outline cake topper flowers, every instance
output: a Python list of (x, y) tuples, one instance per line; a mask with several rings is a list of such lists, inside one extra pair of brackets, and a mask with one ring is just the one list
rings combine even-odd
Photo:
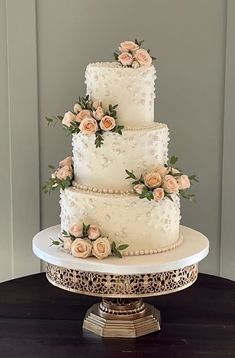
[(59, 162), (59, 166), (55, 171), (55, 167), (51, 165), (48, 166), (49, 168), (54, 170), (54, 171), (51, 175), (51, 177), (42, 188), (43, 192), (46, 193), (53, 191), (57, 188), (61, 188), (63, 190), (68, 187), (72, 185), (73, 175), (74, 177), (73, 170), (73, 162), (71, 157), (68, 157), (63, 160)]
[(70, 227), (68, 231), (62, 230), (62, 237), (58, 236), (58, 240), (52, 240), (51, 246), (54, 245), (61, 247), (66, 253), (70, 254), (75, 257), (80, 258), (86, 258), (92, 256), (96, 257), (98, 259), (103, 259), (111, 255), (117, 257), (122, 258), (121, 251), (125, 250), (129, 245), (127, 244), (122, 244), (118, 246), (113, 240), (112, 244), (107, 237), (102, 236), (101, 232), (98, 226), (91, 224), (79, 223), (75, 223)]
[(120, 44), (118, 50), (113, 53), (115, 60), (119, 62), (123, 67), (128, 67), (136, 69), (142, 66), (147, 66), (151, 65), (152, 61), (156, 59), (156, 58), (150, 55), (150, 49), (146, 50), (142, 48), (141, 47), (141, 46), (144, 41), (145, 40), (139, 41), (136, 38), (135, 41), (125, 41), (121, 43)]
[(154, 200), (158, 202), (162, 201), (163, 199), (167, 198), (173, 201), (172, 195), (176, 194), (192, 201), (194, 199), (195, 195), (188, 192), (188, 190), (191, 186), (193, 181), (199, 182), (195, 174), (190, 176), (185, 175), (181, 170), (171, 167), (176, 163), (179, 158), (172, 156), (169, 161), (169, 163), (163, 166), (159, 166), (141, 175), (139, 180), (133, 172), (134, 171), (125, 170), (128, 175), (126, 179), (131, 179), (135, 180), (132, 182), (134, 191), (138, 194), (140, 199), (147, 198), (149, 201)]
[(92, 101), (88, 95), (84, 97), (79, 97), (78, 101), (74, 106), (73, 111), (67, 111), (63, 117), (59, 115), (50, 117), (46, 117), (48, 124), (55, 123), (58, 121), (62, 123), (63, 127), (70, 133), (75, 134), (80, 132), (87, 136), (95, 135), (95, 144), (97, 148), (102, 146), (104, 139), (103, 134), (107, 132), (114, 132), (122, 135), (123, 126), (116, 123), (117, 115), (116, 110), (119, 105), (109, 105), (107, 110), (105, 109), (100, 101)]

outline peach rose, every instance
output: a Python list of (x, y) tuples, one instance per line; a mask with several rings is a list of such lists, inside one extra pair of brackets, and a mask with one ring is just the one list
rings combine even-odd
[(89, 110), (81, 110), (76, 116), (76, 120), (77, 122), (81, 122), (84, 120), (82, 119), (88, 118), (92, 118), (91, 113)]
[(100, 128), (105, 131), (109, 131), (111, 130), (116, 126), (116, 122), (114, 118), (110, 116), (107, 116), (107, 115), (103, 117), (100, 122)]
[(67, 253), (71, 253), (71, 249), (72, 241), (70, 237), (63, 237), (63, 250)]
[(59, 167), (69, 166), (70, 168), (73, 164), (72, 158), (73, 157), (69, 156), (67, 157), (63, 160), (59, 162)]
[(169, 169), (170, 168), (162, 166), (158, 166), (153, 170), (160, 174), (161, 178), (163, 178), (167, 173), (168, 175)]
[(91, 240), (96, 240), (99, 236), (100, 238), (101, 233), (99, 228), (95, 225), (90, 225), (88, 232), (88, 238)]
[(81, 238), (83, 235), (83, 225), (81, 224), (73, 224), (69, 229), (69, 233), (73, 236), (77, 238)]
[(82, 109), (82, 108), (80, 104), (78, 103), (77, 102), (74, 106), (74, 108), (73, 108), (75, 113), (77, 113), (83, 110)]
[(145, 186), (144, 184), (135, 184), (133, 188), (136, 193), (140, 195), (142, 192)]
[(103, 118), (105, 114), (104, 109), (100, 106), (98, 106), (94, 112), (93, 110), (93, 115), (95, 119), (99, 121)]
[(80, 124), (79, 128), (82, 133), (88, 135), (94, 134), (98, 129), (97, 121), (93, 118), (85, 117)]
[(121, 52), (125, 52), (132, 51), (130, 52), (136, 51), (139, 47), (135, 42), (131, 41), (125, 41), (121, 43), (120, 42), (119, 49)]
[(147, 51), (143, 49), (138, 49), (140, 50), (137, 50), (134, 56), (134, 58), (140, 65), (145, 66), (150, 65), (152, 63), (152, 59), (148, 52)]
[(91, 255), (92, 247), (90, 240), (78, 238), (74, 240), (71, 246), (71, 254), (75, 257), (82, 258), (86, 258), (90, 256)]
[(162, 179), (161, 178), (160, 174), (156, 172), (151, 172), (144, 175), (144, 181), (146, 186), (150, 188), (154, 188), (160, 186), (161, 184)]
[(99, 259), (102, 259), (110, 255), (111, 252), (111, 248), (109, 240), (105, 237), (101, 237), (94, 241), (93, 244), (92, 254)]
[(72, 179), (73, 175), (73, 172), (71, 167), (67, 165), (64, 166), (56, 170), (56, 172), (54, 173), (56, 177), (60, 180), (67, 180), (67, 178)]
[(72, 112), (68, 111), (69, 112), (66, 112), (62, 120), (62, 124), (68, 127), (72, 126), (71, 125), (71, 122), (75, 121), (76, 117)]
[(93, 108), (96, 110), (98, 107), (102, 107), (102, 102), (100, 101), (94, 101), (93, 104)]
[(153, 191), (153, 196), (155, 201), (159, 202), (160, 201), (164, 198), (164, 189), (162, 188), (155, 188)]
[(130, 66), (132, 64), (133, 60), (133, 58), (131, 54), (126, 52), (121, 53), (118, 57), (118, 61), (124, 66)]
[(181, 190), (184, 190), (190, 188), (191, 184), (189, 179), (187, 175), (182, 175), (178, 177), (177, 178), (177, 182), (179, 186), (180, 191)]
[(176, 180), (173, 176), (169, 175), (166, 175), (163, 180), (163, 187), (166, 192), (171, 194), (172, 193), (177, 193), (179, 189), (179, 186)]

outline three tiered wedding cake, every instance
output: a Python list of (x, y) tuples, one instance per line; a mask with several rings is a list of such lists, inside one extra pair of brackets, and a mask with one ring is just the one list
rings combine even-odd
[[(155, 254), (175, 248), (182, 242), (183, 238), (180, 232), (180, 195), (191, 198), (187, 191), (195, 176), (188, 177), (178, 169), (172, 167), (177, 158), (168, 159), (169, 130), (166, 124), (154, 122), (154, 106), (156, 73), (149, 51), (142, 49), (140, 42), (125, 41), (119, 45), (119, 53), (115, 53), (116, 62), (94, 63), (88, 65), (85, 74), (87, 93), (86, 97), (79, 98), (73, 110), (58, 118), (66, 129), (72, 133), (73, 159), (66, 158), (54, 173), (44, 189), (61, 187), (61, 223), (62, 235), (60, 241), (64, 249), (78, 257), (86, 257), (92, 254), (101, 259), (112, 252), (127, 255)], [(107, 239), (110, 243), (110, 249), (106, 247)], [(54, 119), (48, 118), (49, 123)]]

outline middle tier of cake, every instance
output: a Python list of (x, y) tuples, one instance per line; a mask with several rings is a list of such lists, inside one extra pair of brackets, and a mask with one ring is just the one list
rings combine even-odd
[(126, 174), (125, 170), (133, 170), (138, 177), (145, 171), (152, 169), (157, 166), (166, 164), (168, 159), (168, 149), (169, 133), (167, 125), (159, 123), (155, 123), (148, 128), (132, 129), (124, 129), (122, 135), (111, 132), (104, 133), (104, 141), (102, 147), (96, 148), (94, 143), (95, 139), (95, 135), (88, 136), (81, 133), (74, 134), (72, 142), (73, 148), (74, 176), (75, 186), (83, 190), (83, 187), (93, 189), (104, 189), (104, 191), (114, 190), (117, 191), (126, 191), (132, 189), (130, 180), (126, 180)]
[(118, 244), (125, 243), (129, 245), (126, 254), (132, 255), (157, 253), (169, 250), (179, 245), (182, 240), (179, 233), (180, 213), (180, 201), (177, 195), (173, 195), (171, 200), (167, 198), (159, 202), (153, 200), (141, 199), (135, 194), (102, 194), (79, 190), (72, 187), (61, 191), (61, 198), (60, 202), (61, 208), (61, 229), (67, 231), (72, 225), (77, 223), (94, 224), (99, 226), (103, 236), (109, 237), (110, 241), (114, 241)]

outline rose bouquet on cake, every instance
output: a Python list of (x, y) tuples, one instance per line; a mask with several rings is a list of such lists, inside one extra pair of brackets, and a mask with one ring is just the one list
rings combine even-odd
[(102, 236), (101, 232), (98, 226), (91, 224), (86, 225), (85, 223), (76, 223), (70, 227), (68, 231), (64, 230), (62, 231), (61, 238), (59, 235), (58, 240), (52, 240), (52, 245), (60, 246), (66, 253), (70, 254), (75, 257), (80, 258), (86, 258), (92, 256), (96, 257), (98, 259), (103, 259), (109, 256), (115, 256), (121, 258), (122, 256), (121, 251), (125, 250), (129, 245), (125, 244), (118, 245), (113, 240), (111, 244), (108, 237)]
[(92, 101), (89, 97), (89, 95), (83, 97), (79, 97), (78, 101), (74, 106), (73, 111), (67, 111), (63, 116), (59, 115), (50, 117), (46, 117), (48, 125), (52, 123), (61, 122), (63, 126), (68, 132), (72, 134), (81, 133), (85, 135), (95, 135), (95, 147), (101, 147), (103, 143), (104, 139), (103, 134), (107, 132), (113, 132), (122, 135), (122, 131), (124, 126), (117, 124), (117, 114), (116, 110), (118, 105), (110, 105), (105, 109), (103, 106), (101, 101)]
[(126, 170), (127, 175), (126, 179), (131, 179), (135, 180), (132, 182), (135, 193), (138, 194), (140, 199), (147, 198), (149, 201), (152, 200), (159, 202), (167, 198), (173, 201), (173, 195), (177, 195), (190, 200), (194, 199), (195, 195), (188, 192), (188, 190), (191, 186), (193, 181), (199, 182), (195, 174), (190, 176), (186, 175), (179, 169), (172, 166), (177, 162), (178, 158), (174, 156), (172, 156), (169, 161), (169, 163), (162, 166), (158, 166), (155, 168), (142, 174), (141, 174), (140, 178), (137, 178), (133, 171)]

